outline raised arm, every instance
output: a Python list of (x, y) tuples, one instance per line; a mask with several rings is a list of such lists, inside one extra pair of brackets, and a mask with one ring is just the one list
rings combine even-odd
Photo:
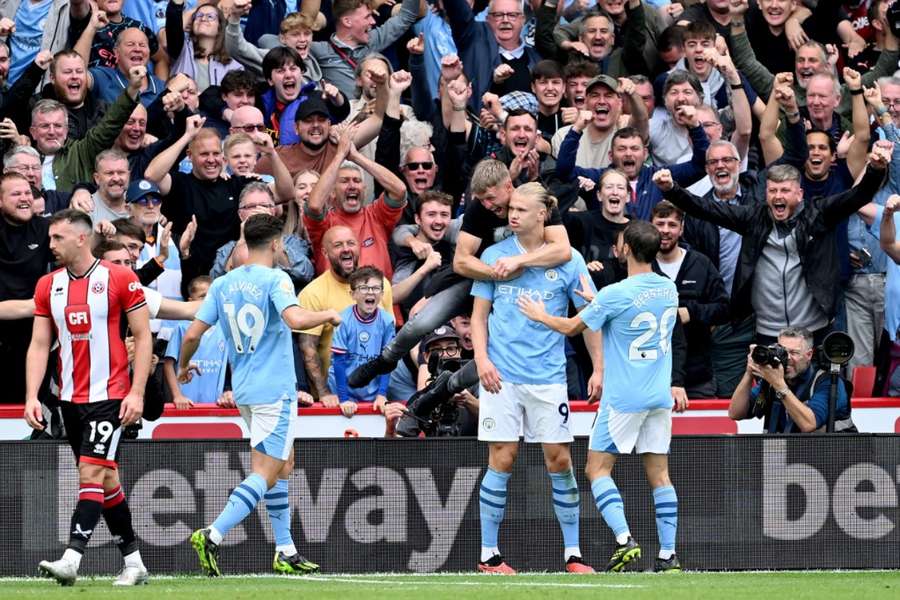
[(401, 179), (388, 168), (371, 160), (366, 157), (356, 149), (355, 145), (352, 145), (348, 154), (348, 159), (354, 162), (370, 174), (373, 178), (385, 191), (388, 204), (395, 207), (404, 205), (406, 200), (406, 186), (403, 180)]
[(761, 63), (757, 59), (748, 38), (745, 27), (744, 16), (748, 7), (748, 0), (732, 0), (731, 5), (731, 33), (729, 45), (735, 65), (746, 78), (757, 93), (764, 98), (770, 95), (774, 81), (774, 75)]
[(732, 141), (738, 149), (739, 154), (742, 159), (748, 155), (753, 122), (752, 124), (753, 115), (747, 94), (743, 84), (743, 80), (726, 48), (725, 55), (713, 49), (707, 49), (706, 54), (723, 76), (731, 89), (731, 100), (735, 123), (735, 130), (732, 136)]
[(318, 219), (324, 218), (327, 201), (336, 185), (338, 172), (342, 163), (346, 158), (353, 144), (352, 140), (357, 126), (349, 126), (342, 132), (335, 156), (323, 172), (311, 192), (306, 204), (306, 213)]
[(865, 167), (867, 153), (871, 136), (868, 113), (863, 95), (862, 79), (860, 74), (852, 69), (845, 67), (843, 71), (844, 80), (851, 98), (852, 108), (853, 138), (846, 159), (848, 169), (855, 180), (860, 175)]
[(888, 198), (885, 204), (880, 225), (879, 237), (880, 247), (895, 263), (900, 264), (900, 242), (897, 241), (894, 219), (894, 213), (900, 210), (900, 196), (894, 194)]
[(629, 105), (631, 118), (630, 125), (638, 130), (644, 140), (649, 140), (649, 116), (642, 98), (638, 92), (634, 83), (630, 78), (618, 78), (618, 85), (619, 92), (624, 96)]
[[(372, 114), (357, 126), (355, 132), (353, 140), (355, 146), (361, 148), (377, 137), (382, 126), (384, 116), (393, 96), (388, 86), (388, 78), (382, 78), (378, 73), (370, 73), (370, 77), (377, 83), (375, 108)], [(399, 71), (392, 75), (404, 74), (398, 78), (405, 81), (405, 85), (396, 96), (396, 113), (395, 118), (399, 118), (399, 100), (401, 91), (410, 85), (406, 78), (410, 77), (406, 71)]]
[(869, 156), (864, 175), (857, 184), (845, 192), (819, 199), (819, 206), (825, 222), (826, 227), (833, 228), (868, 203), (884, 183), (886, 172), (891, 161), (893, 145), (891, 142), (879, 141), (874, 146)]
[(170, 172), (176, 164), (187, 146), (197, 135), (205, 122), (205, 118), (196, 115), (188, 118), (185, 133), (173, 144), (166, 148), (151, 160), (144, 173), (145, 178), (156, 183), (160, 187), (160, 191), (164, 196), (168, 194), (171, 188), (171, 179)]
[[(779, 84), (770, 95), (760, 122), (759, 139), (763, 152), (764, 164), (770, 165), (783, 156), (784, 150), (783, 146), (777, 135), (777, 130), (782, 104), (790, 104), (793, 100), (793, 90), (789, 87), (793, 79), (793, 75), (789, 73), (780, 73), (777, 79)], [(791, 111), (787, 116), (795, 121), (800, 119), (799, 111)]]
[(273, 141), (270, 134), (256, 131), (251, 136), (254, 142), (261, 155), (269, 156), (272, 174), (274, 178), (275, 192), (280, 203), (286, 203), (293, 202), (294, 198), (294, 192), (293, 179), (290, 172), (279, 155), (275, 150)]
[(668, 169), (661, 169), (653, 174), (653, 181), (660, 189), (664, 198), (670, 201), (688, 214), (742, 234), (746, 233), (747, 222), (752, 219), (752, 214), (756, 207), (749, 206), (739, 206), (706, 198), (697, 197), (675, 184)]

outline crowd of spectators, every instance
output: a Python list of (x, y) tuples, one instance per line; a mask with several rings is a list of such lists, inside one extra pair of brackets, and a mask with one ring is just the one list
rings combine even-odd
[[(241, 266), (247, 257), (242, 224), (255, 213), (283, 217), (283, 250), (277, 265), (289, 275), (304, 309), (340, 311), (353, 330), (327, 325), (294, 334), (300, 403), (318, 402), (352, 416), (361, 402), (371, 402), (393, 421), (399, 408), (434, 376), (443, 359), (470, 359), (469, 310), (456, 279), (504, 279), (572, 249), (581, 252), (598, 287), (623, 279), (619, 234), (630, 219), (649, 220), (660, 231), (663, 244), (653, 268), (676, 282), (685, 347), (678, 384), (693, 399), (748, 394), (747, 356), (750, 343), (771, 344), (788, 327), (813, 347), (831, 330), (848, 331), (857, 349), (849, 368), (877, 365), (876, 394), (900, 396), (900, 255), (894, 222), (900, 195), (900, 51), (888, 0), (688, 0), (275, 0), (16, 0), (0, 4), (0, 151), (0, 301), (28, 301), (39, 277), (54, 268), (46, 218), (69, 206), (90, 213), (97, 242), (95, 256), (134, 267), (143, 285), (174, 301), (202, 300), (212, 279)], [(183, 409), (203, 402), (233, 403), (220, 331), (211, 330), (202, 343), (199, 385), (179, 387), (173, 369), (185, 323), (154, 319), (158, 387), (163, 399)], [(503, 238), (510, 191), (536, 181), (558, 199), (540, 258), (489, 268), (477, 258), (487, 245)], [(31, 321), (18, 303), (1, 303), (0, 376), (6, 385), (0, 403), (22, 404)], [(567, 342), (569, 396), (585, 399), (592, 360), (580, 339)], [(352, 387), (354, 370), (382, 355), (392, 367), (365, 387)], [(453, 291), (452, 311), (425, 306)], [(477, 412), (477, 397), (464, 390), (454, 400)]]

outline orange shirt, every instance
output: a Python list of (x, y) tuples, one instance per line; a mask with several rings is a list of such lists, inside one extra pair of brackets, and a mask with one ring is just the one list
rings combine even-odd
[(388, 249), (388, 243), (391, 235), (402, 214), (403, 207), (391, 207), (386, 203), (384, 192), (375, 201), (356, 213), (350, 214), (338, 209), (328, 210), (321, 220), (304, 213), (304, 223), (307, 229), (313, 250), (314, 264), (317, 274), (325, 273), (329, 267), (327, 259), (322, 251), (322, 240), (325, 232), (333, 226), (342, 225), (351, 229), (356, 236), (360, 246), (359, 266), (374, 266), (380, 269), (387, 279), (391, 279), (393, 272)]

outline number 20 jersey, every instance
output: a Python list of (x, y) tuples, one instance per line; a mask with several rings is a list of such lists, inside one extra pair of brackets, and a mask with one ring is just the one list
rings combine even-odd
[(296, 379), (290, 328), (281, 319), (283, 310), (298, 304), (290, 278), (280, 270), (252, 264), (242, 266), (214, 280), (205, 299), (196, 315), (197, 319), (211, 325), (218, 323), (226, 340), (228, 358), (232, 371), (232, 385), (235, 402), (240, 405), (269, 404), (287, 398), (293, 398), (296, 393)]
[(580, 317), (588, 327), (595, 331), (602, 330), (604, 371), (601, 405), (605, 404), (619, 412), (633, 413), (660, 408), (671, 408), (673, 404), (671, 393), (672, 356), (671, 351), (672, 332), (678, 317), (678, 297), (676, 285), (667, 278), (654, 273), (643, 273), (606, 287), (600, 291), (589, 306), (580, 313)]
[(37, 283), (34, 296), (36, 317), (50, 318), (59, 343), (58, 370), (61, 402), (85, 403), (124, 399), (130, 389), (128, 357), (122, 334), (122, 327), (125, 313), (138, 309), (146, 304), (142, 288), (135, 273), (127, 268), (98, 260), (82, 276), (76, 276), (64, 268), (43, 276)]

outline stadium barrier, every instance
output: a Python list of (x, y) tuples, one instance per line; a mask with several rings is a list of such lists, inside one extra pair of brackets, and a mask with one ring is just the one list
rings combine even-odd
[[(169, 403), (161, 417), (155, 421), (144, 421), (140, 435), (142, 439), (182, 439), (191, 438), (240, 439), (249, 437), (249, 431), (236, 409), (225, 409), (208, 404), (196, 404), (191, 409), (179, 410)], [(370, 404), (361, 404), (356, 414), (350, 419), (344, 417), (339, 408), (328, 408), (318, 405), (299, 408), (300, 422), (297, 437), (318, 438), (354, 436), (365, 437), (383, 437), (385, 425), (383, 415), (375, 411)], [(751, 419), (735, 422), (728, 417), (729, 399), (694, 399), (686, 412), (673, 414), (673, 435), (749, 434), (762, 432), (763, 419)], [(858, 397), (853, 399), (853, 419), (859, 430), (865, 433), (900, 433), (900, 398), (878, 398)], [(0, 440), (21, 440), (30, 437), (32, 430), (23, 419), (24, 405), (0, 405)], [(580, 401), (570, 401), (570, 429), (574, 435), (590, 435), (598, 405)]]
[[(898, 497), (900, 477), (900, 435), (809, 435), (805, 436), (684, 436), (673, 439), (671, 473), (679, 498), (678, 552), (686, 569), (700, 570), (900, 568)], [(471, 439), (422, 440), (298, 440), (296, 447), (298, 462), (290, 485), (294, 537), (302, 552), (329, 572), (473, 571), (480, 545), (478, 489), (487, 458), (486, 446)], [(245, 477), (250, 463), (246, 441), (187, 441), (123, 442), (120, 465), (142, 553), (152, 574), (197, 571), (197, 561), (188, 541), (191, 531), (214, 520), (231, 489)], [(39, 560), (59, 557), (67, 539), (71, 512), (76, 498), (77, 477), (69, 447), (59, 442), (0, 442), (0, 512), (4, 534), (0, 542), (0, 576), (34, 576)], [(510, 485), (506, 514), (499, 543), (510, 564), (519, 570), (562, 570), (562, 541), (539, 446), (523, 446)], [(658, 548), (651, 497), (638, 456), (622, 457), (615, 474), (633, 533), (645, 550), (639, 568), (649, 568)], [(225, 537), (220, 564), (226, 573), (268, 572), (273, 554), (273, 543), (265, 511), (259, 510)], [(572, 448), (582, 500), (581, 545), (586, 561), (602, 568), (615, 542), (595, 507), (583, 472), (588, 442), (578, 437)], [(82, 563), (82, 573), (113, 573), (122, 561), (104, 524), (100, 524)]]

